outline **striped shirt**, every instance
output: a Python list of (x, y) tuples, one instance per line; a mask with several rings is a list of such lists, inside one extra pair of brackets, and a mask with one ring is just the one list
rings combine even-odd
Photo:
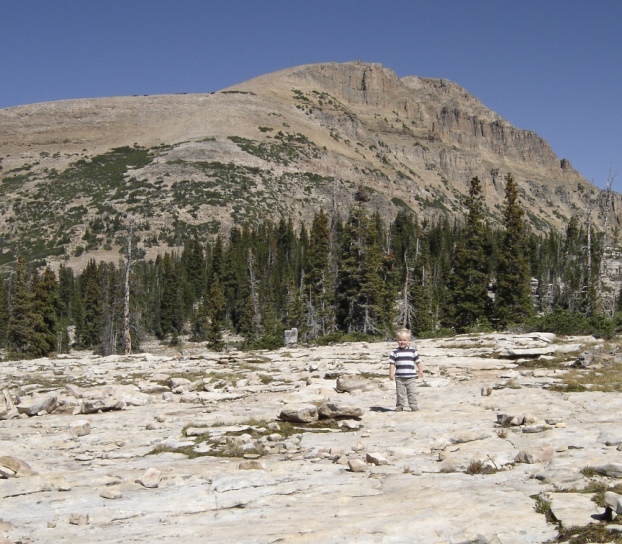
[(419, 362), (419, 356), (415, 348), (411, 347), (402, 349), (398, 348), (391, 352), (389, 359), (390, 364), (395, 366), (395, 378), (411, 378), (416, 377), (417, 373), (416, 370), (416, 366)]

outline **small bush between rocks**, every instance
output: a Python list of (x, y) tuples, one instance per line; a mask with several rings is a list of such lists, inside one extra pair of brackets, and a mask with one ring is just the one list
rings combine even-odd
[(470, 475), (481, 474), (483, 473), (484, 466), (482, 462), (483, 461), (477, 460), (476, 461), (472, 461), (468, 466), (465, 472)]

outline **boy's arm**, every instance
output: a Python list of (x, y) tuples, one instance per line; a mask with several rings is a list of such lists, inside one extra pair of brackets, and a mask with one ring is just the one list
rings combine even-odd
[(391, 361), (390, 363), (389, 372), (389, 377), (392, 382), (395, 378), (395, 366), (394, 362)]
[(424, 375), (422, 363), (419, 359), (417, 362), (417, 365), (419, 378), (423, 378), (423, 373)]

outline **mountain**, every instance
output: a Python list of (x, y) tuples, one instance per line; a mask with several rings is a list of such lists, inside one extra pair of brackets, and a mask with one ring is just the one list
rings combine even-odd
[[(179, 246), (188, 234), (208, 237), (242, 223), (287, 218), (308, 224), (318, 209), (345, 215), (359, 186), (365, 188), (370, 197), (369, 205), (389, 221), (404, 207), (431, 221), (443, 215), (461, 217), (468, 179), (477, 175), (483, 183), (490, 219), (499, 223), (505, 187), (504, 176), (511, 171), (521, 189), (521, 201), (534, 230), (563, 229), (572, 215), (581, 214), (603, 195), (572, 168), (570, 160), (557, 158), (546, 141), (533, 132), (516, 128), (454, 82), (413, 76), (398, 78), (394, 72), (379, 64), (350, 62), (307, 65), (268, 74), (215, 93), (85, 99), (36, 104), (0, 110), (1, 266), (11, 263), (19, 252), (32, 259), (65, 260), (79, 269), (88, 257), (117, 260), (129, 218), (133, 218), (149, 256)], [(611, 226), (620, 224), (620, 211), (605, 218), (601, 207), (595, 205), (594, 222)], [(614, 210), (620, 210), (620, 195), (614, 194)]]

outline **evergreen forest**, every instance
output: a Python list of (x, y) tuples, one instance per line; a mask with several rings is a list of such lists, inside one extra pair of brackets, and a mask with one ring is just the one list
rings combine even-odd
[(409, 328), (417, 338), (478, 331), (507, 330), (546, 330), (560, 334), (593, 334), (607, 338), (615, 333), (619, 308), (617, 292), (603, 285), (604, 234), (589, 223), (575, 216), (564, 231), (539, 234), (529, 231), (519, 199), (519, 190), (511, 175), (507, 174), (502, 226), (489, 224), (478, 177), (470, 181), (464, 217), (457, 221), (444, 216), (436, 221), (421, 220), (405, 208), (387, 225), (377, 213), (369, 209), (369, 196), (363, 187), (356, 193), (351, 210), (339, 218), (319, 210), (310, 226), (295, 225), (291, 219), (234, 227), (225, 238), (221, 233), (207, 243), (189, 237), (181, 249), (147, 260), (141, 257), (140, 242), (128, 227), (127, 245), (116, 264), (91, 260), (79, 274), (62, 264), (57, 272), (38, 269), (19, 257), (12, 273), (0, 284), (0, 347), (9, 359), (34, 358), (67, 351), (72, 347), (94, 350), (104, 355), (140, 350), (142, 340), (153, 336), (171, 345), (179, 345), (183, 336), (217, 351), (225, 348), (226, 331), (244, 339), (244, 347), (273, 349), (282, 346), (284, 330), (297, 327), (299, 343), (393, 338), (397, 328)]

